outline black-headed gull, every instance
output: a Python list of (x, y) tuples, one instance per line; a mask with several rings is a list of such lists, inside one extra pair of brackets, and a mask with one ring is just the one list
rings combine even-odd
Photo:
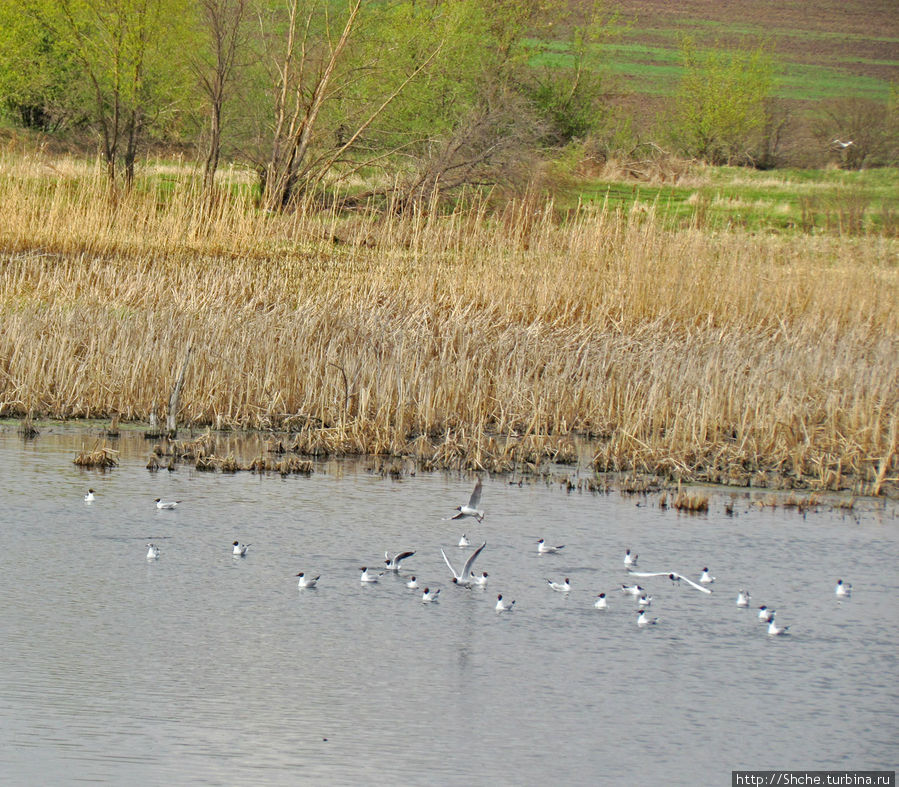
[(542, 538), (537, 541), (538, 550), (537, 548), (538, 554), (545, 554), (554, 553), (564, 548), (566, 545), (558, 545), (554, 546), (547, 544), (543, 538)]
[(625, 567), (637, 566), (638, 555), (632, 554), (630, 549), (628, 547), (624, 556), (623, 560)]
[(673, 582), (677, 583), (683, 581), (701, 592), (708, 594), (712, 593), (711, 589), (696, 583), (680, 573), (668, 571), (662, 572), (643, 572), (627, 571), (630, 576), (641, 578), (646, 578), (660, 576), (666, 576)]
[(154, 560), (158, 558), (160, 554), (160, 550), (156, 545), (152, 543), (147, 543), (148, 550), (146, 556), (147, 560)]
[(413, 576), (405, 583), (407, 588), (414, 589), (418, 589), (419, 587), (416, 576)]
[(426, 587), (423, 591), (421, 601), (425, 603), (431, 603), (437, 601), (441, 589), (437, 589), (431, 592), (430, 588)]
[(607, 609), (608, 607), (606, 596), (604, 592), (599, 594), (595, 603), (594, 602), (594, 607), (598, 609)]
[(476, 585), (480, 587), (485, 587), (488, 583), (488, 572), (482, 572), (481, 576), (476, 576), (473, 572), (469, 575), (473, 585)]
[(715, 582), (715, 577), (713, 577), (709, 574), (709, 570), (706, 566), (702, 571), (702, 573), (699, 582), (703, 584), (710, 584)]
[(501, 593), (497, 597), (497, 602), (494, 609), (498, 612), (502, 612), (511, 610), (515, 603), (515, 600), (509, 601), (504, 601)]
[(773, 611), (769, 620), (767, 634), (774, 636), (786, 634), (790, 627), (790, 626), (779, 627), (776, 623)]
[(298, 588), (311, 588), (315, 587), (318, 580), (320, 579), (320, 575), (313, 578), (306, 576), (304, 572), (300, 572), (296, 575), (298, 578)]
[(84, 501), (88, 503), (95, 501), (95, 490), (91, 488), (84, 496)]
[(852, 585), (849, 583), (844, 583), (842, 579), (839, 579), (835, 588), (835, 595), (838, 597), (850, 597), (851, 593)]
[(165, 501), (159, 498), (156, 498), (155, 501), (157, 509), (166, 510), (172, 510), (176, 508), (181, 501)]
[(623, 593), (637, 597), (642, 596), (645, 590), (642, 586), (638, 585), (634, 585), (630, 586), (622, 584), (621, 589)]
[(774, 614), (774, 610), (770, 610), (764, 605), (759, 607), (758, 619), (764, 622), (770, 622), (772, 619)]
[(546, 578), (546, 580), (550, 588), (554, 590), (560, 592), (569, 592), (571, 588), (569, 578), (566, 577), (563, 582), (557, 582)]
[(739, 607), (748, 607), (750, 603), (751, 598), (751, 594), (747, 591), (742, 589), (738, 591), (738, 595), (736, 601), (736, 605)]
[(451, 517), (451, 519), (458, 519), (470, 516), (476, 518), (478, 522), (481, 522), (484, 516), (484, 512), (479, 507), (482, 489), (482, 484), (480, 478), (477, 481), (467, 504), (455, 507), (458, 513)]
[(646, 608), (650, 607), (652, 603), (652, 596), (647, 596), (646, 594), (642, 594), (638, 600), (638, 606)]
[(242, 544), (238, 541), (235, 540), (232, 545), (232, 554), (236, 556), (245, 557), (248, 549), (251, 544)]
[(467, 559), (461, 572), (457, 572), (447, 557), (443, 549), (440, 550), (446, 564), (449, 568), (453, 576), (452, 581), (456, 584), (465, 587), (471, 587), (472, 582), (471, 575), (471, 569), (475, 561), (486, 545), (485, 541)]
[(414, 555), (414, 551), (405, 551), (391, 557), (389, 553), (385, 552), (385, 562), (387, 570), (397, 573), (399, 572), (402, 561)]
[(363, 583), (373, 583), (378, 582), (379, 578), (383, 572), (377, 573), (370, 571), (367, 567), (363, 567), (359, 570), (362, 572), (359, 580)]
[(658, 617), (650, 619), (646, 616), (644, 608), (637, 611), (637, 626), (644, 627), (648, 625), (654, 625), (658, 623), (659, 619)]
[(465, 547), (470, 546), (470, 542), (471, 543), (466, 534), (463, 533), (458, 543), (458, 547), (462, 548)]

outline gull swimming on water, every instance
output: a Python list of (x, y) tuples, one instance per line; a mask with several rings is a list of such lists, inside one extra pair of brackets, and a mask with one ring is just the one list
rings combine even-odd
[(636, 566), (637, 564), (638, 555), (632, 554), (629, 548), (626, 551), (623, 561), (625, 566), (629, 567), (632, 566)]
[(644, 608), (637, 611), (637, 626), (644, 627), (648, 625), (654, 625), (658, 623), (659, 619), (658, 617), (650, 619), (646, 617)]
[(95, 501), (95, 490), (91, 488), (84, 496), (84, 501), (88, 503)]
[(553, 546), (546, 544), (544, 539), (542, 538), (537, 541), (538, 549), (538, 554), (545, 554), (554, 553), (564, 548), (566, 545), (561, 545)]
[(504, 601), (501, 593), (497, 597), (497, 602), (494, 609), (498, 612), (510, 611), (516, 602), (515, 600), (509, 601)]
[(852, 585), (849, 583), (844, 583), (842, 579), (839, 579), (835, 588), (835, 595), (838, 597), (850, 597)]
[(414, 589), (418, 589), (419, 585), (415, 576), (413, 576), (405, 583), (407, 588)]
[(774, 613), (772, 612), (768, 625), (768, 629), (767, 633), (773, 636), (786, 634), (790, 626), (778, 627), (775, 621)]
[(487, 572), (482, 572), (481, 576), (477, 576), (472, 572), (470, 575), (473, 584), (482, 587), (486, 587), (488, 580), (488, 576), (489, 576)]
[(432, 591), (427, 586), (423, 591), (421, 599), (422, 603), (430, 603), (438, 600), (440, 589)]
[(705, 568), (703, 568), (701, 576), (699, 581), (703, 584), (710, 584), (715, 582), (715, 577), (713, 577), (709, 574), (709, 570), (706, 566)]
[(638, 585), (634, 585), (630, 586), (622, 584), (621, 587), (622, 592), (637, 597), (642, 595), (645, 590), (642, 586)]
[(440, 550), (445, 562), (453, 575), (452, 581), (456, 584), (465, 587), (471, 587), (472, 582), (471, 575), (471, 569), (475, 561), (486, 545), (485, 541), (467, 559), (461, 572), (457, 572), (447, 557), (442, 548)]
[(466, 534), (463, 533), (458, 543), (459, 548), (470, 546), (470, 542)]
[(146, 556), (146, 560), (154, 560), (159, 558), (160, 552), (159, 548), (153, 543), (147, 543), (148, 550)]
[(458, 513), (451, 517), (451, 519), (458, 519), (470, 516), (475, 517), (480, 524), (484, 516), (484, 512), (479, 507), (482, 489), (482, 484), (479, 477), (467, 504), (455, 507)]
[(300, 572), (296, 575), (298, 578), (298, 588), (311, 588), (315, 587), (316, 583), (320, 579), (320, 575), (313, 578), (307, 577), (305, 576), (304, 572)]
[(641, 607), (648, 608), (652, 603), (652, 596), (648, 596), (644, 593), (645, 594), (641, 595), (638, 601), (638, 605)]
[(165, 501), (159, 498), (156, 498), (155, 501), (157, 509), (166, 510), (174, 510), (181, 501)]
[(748, 607), (750, 602), (751, 596), (749, 592), (745, 590), (738, 590), (738, 596), (736, 600), (736, 605), (739, 607)]
[(569, 579), (566, 577), (563, 582), (556, 582), (550, 579), (546, 579), (547, 583), (548, 583), (550, 588), (556, 591), (568, 593), (571, 588)]
[(248, 549), (251, 544), (242, 544), (238, 541), (234, 541), (232, 545), (232, 554), (236, 556), (245, 557)]
[(396, 555), (391, 558), (387, 552), (385, 552), (385, 563), (388, 571), (399, 572), (400, 568), (401, 562), (415, 554), (413, 551), (405, 551)]
[(770, 622), (774, 615), (774, 610), (769, 610), (766, 605), (759, 606), (759, 611), (758, 616), (761, 621), (766, 622)]
[(712, 590), (696, 583), (680, 573), (674, 572), (642, 572), (628, 571), (628, 574), (635, 577), (644, 578), (659, 576), (667, 576), (673, 582), (678, 583), (683, 580), (696, 589), (707, 594), (711, 594)]
[(378, 582), (378, 578), (383, 574), (369, 571), (367, 567), (363, 567), (360, 569), (362, 573), (359, 580), (363, 583), (373, 583)]
[(608, 609), (606, 594), (603, 592), (598, 594), (596, 602), (594, 603), (594, 607), (598, 609)]

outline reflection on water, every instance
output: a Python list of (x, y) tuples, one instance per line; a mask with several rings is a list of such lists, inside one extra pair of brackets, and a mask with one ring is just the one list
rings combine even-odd
[[(12, 428), (0, 433), (2, 668), (0, 675), (0, 770), (7, 783), (111, 782), (245, 784), (404, 782), (413, 784), (686, 783), (725, 783), (736, 768), (894, 768), (897, 760), (896, 671), (899, 522), (895, 507), (868, 500), (850, 516), (823, 508), (804, 517), (791, 509), (758, 509), (739, 496), (733, 518), (724, 514), (725, 493), (713, 496), (708, 516), (685, 516), (658, 508), (656, 499), (567, 493), (543, 482), (517, 486), (500, 477), (484, 479), (484, 523), (444, 521), (471, 491), (471, 476), (437, 473), (392, 480), (365, 472), (365, 463), (328, 463), (309, 478), (145, 470), (148, 447), (138, 436), (122, 436), (120, 467), (104, 474), (78, 469), (71, 460), (93, 437), (62, 426), (24, 444)], [(717, 578), (711, 597), (656, 577), (640, 581), (651, 591), (657, 626), (637, 629), (635, 601), (611, 591), (608, 611), (593, 609), (594, 597), (627, 581), (622, 561), (626, 546), (639, 553), (641, 570), (676, 570), (696, 579), (705, 564)], [(469, 551), (456, 546), (463, 528), (474, 544), (489, 543), (474, 568), (490, 573), (486, 590), (452, 586), (439, 547), (458, 565)], [(400, 575), (386, 574), (372, 587), (359, 583), (359, 567), (383, 565), (383, 553), (415, 549)], [(792, 636), (770, 639), (755, 615), (759, 603), (774, 607)], [(430, 606), (403, 584), (410, 574), (443, 592)], [(317, 589), (298, 590), (296, 572), (322, 574)], [(840, 604), (833, 593), (838, 577), (854, 584), (852, 598)], [(544, 580), (568, 576), (573, 588), (568, 595), (551, 591)], [(492, 609), (498, 592), (517, 602), (513, 612), (499, 615)], [(567, 545), (559, 554), (537, 556), (536, 539)], [(183, 500), (176, 511), (158, 511), (155, 497)], [(253, 543), (245, 559), (230, 555), (233, 540)], [(752, 592), (752, 608), (736, 608), (737, 589)], [(148, 540), (162, 550), (158, 561), (145, 560)], [(82, 501), (89, 485), (98, 492), (95, 503)]]

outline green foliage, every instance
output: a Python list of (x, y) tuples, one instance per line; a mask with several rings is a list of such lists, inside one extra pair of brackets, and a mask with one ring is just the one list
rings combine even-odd
[(720, 48), (699, 49), (691, 38), (685, 37), (682, 42), (683, 74), (675, 101), (673, 124), (674, 141), (684, 153), (714, 164), (730, 164), (751, 160), (753, 148), (757, 146), (769, 119), (766, 100), (772, 95), (774, 86), (774, 62), (766, 48), (725, 50)]

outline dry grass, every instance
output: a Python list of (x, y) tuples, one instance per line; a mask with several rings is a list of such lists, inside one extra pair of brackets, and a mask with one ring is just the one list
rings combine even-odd
[(189, 345), (194, 347), (181, 396), (180, 422), (217, 428), (271, 428), (291, 432), (281, 447), (301, 455), (372, 454), (413, 457), (423, 465), (502, 470), (572, 457), (572, 435), (594, 438), (595, 469), (658, 474), (668, 478), (823, 488), (886, 489), (896, 484), (899, 424), (899, 291), (896, 242), (881, 238), (784, 238), (662, 230), (651, 211), (636, 218), (595, 209), (560, 224), (550, 206), (511, 203), (496, 216), (477, 206), (448, 216), (362, 213), (347, 219), (303, 205), (292, 215), (259, 214), (249, 198), (221, 199), (211, 208), (194, 197), (187, 175), (158, 180), (111, 205), (100, 170), (82, 165), (0, 156), (0, 315), (0, 416), (107, 417), (144, 421), (163, 412)]

